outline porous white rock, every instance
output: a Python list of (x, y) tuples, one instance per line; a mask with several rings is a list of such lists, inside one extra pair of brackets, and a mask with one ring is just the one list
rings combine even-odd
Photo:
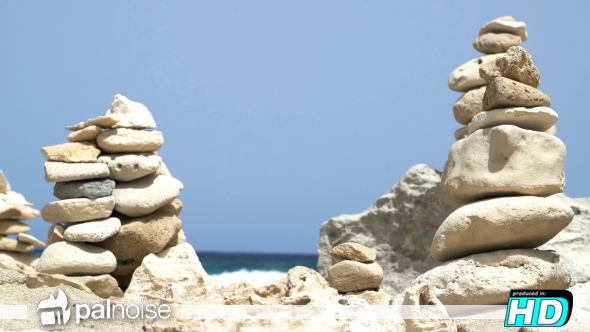
[(121, 226), (121, 223), (119, 219), (115, 217), (101, 220), (97, 220), (81, 223), (70, 225), (67, 227), (64, 233), (64, 239), (73, 242), (100, 242), (116, 234), (119, 230)]
[(108, 177), (109, 174), (109, 170), (107, 165), (100, 163), (69, 163), (48, 161), (44, 163), (45, 173), (45, 180), (48, 182), (63, 182), (88, 179), (94, 179)]
[(487, 33), (509, 33), (520, 37), (523, 43), (528, 39), (528, 35), (526, 29), (526, 22), (515, 22), (514, 19), (511, 20), (506, 17), (502, 17), (491, 21), (487, 23), (482, 26), (479, 32), (479, 37)]
[(115, 210), (130, 217), (137, 217), (149, 214), (159, 208), (174, 201), (178, 196), (183, 188), (182, 183), (175, 178), (151, 174), (133, 181), (118, 183), (116, 187), (113, 191), (113, 195), (116, 203)]
[(148, 129), (156, 128), (156, 124), (149, 110), (141, 103), (131, 101), (124, 96), (117, 94), (112, 104), (112, 109), (108, 110), (106, 116), (115, 116), (119, 118), (119, 122), (114, 125), (113, 128), (125, 128)]
[(159, 149), (163, 146), (164, 142), (162, 133), (158, 131), (150, 131), (122, 128), (103, 131), (97, 136), (97, 143), (101, 150), (108, 153), (124, 153), (147, 152), (151, 152)]
[(485, 55), (469, 61), (455, 69), (450, 75), (448, 83), (450, 89), (459, 92), (465, 92), (486, 85), (486, 82), (479, 76), (479, 66), (495, 60), (506, 53), (495, 54)]
[(532, 108), (518, 107), (513, 107), (509, 108), (495, 109), (490, 111), (482, 112), (474, 116), (468, 126), (469, 135), (479, 129), (489, 128), (507, 124), (530, 130), (544, 132), (550, 129), (558, 121), (558, 116), (556, 112), (547, 107), (536, 107)]
[(110, 216), (115, 205), (115, 200), (113, 196), (107, 196), (94, 199), (80, 198), (62, 200), (51, 202), (45, 205), (41, 212), (41, 216), (46, 222), (53, 223), (76, 222), (105, 218)]
[(114, 125), (119, 121), (119, 117), (112, 115), (105, 116), (101, 116), (91, 119), (87, 120), (76, 125), (65, 127), (68, 131), (77, 131), (92, 126), (97, 126), (103, 128), (110, 128)]
[(116, 259), (111, 251), (88, 244), (64, 241), (52, 244), (44, 250), (35, 268), (37, 272), (52, 274), (77, 275), (94, 275), (110, 273), (116, 268)]
[(67, 140), (71, 142), (94, 141), (98, 135), (102, 130), (102, 128), (98, 126), (92, 125), (94, 126), (89, 126), (71, 133), (67, 136)]
[(127, 154), (105, 155), (101, 155), (97, 160), (108, 165), (110, 173), (109, 177), (117, 181), (131, 181), (155, 172), (161, 166), (162, 158), (154, 153), (144, 153), (140, 154)]
[(515, 195), (528, 195), (545, 197), (553, 194), (562, 192), (565, 185), (565, 177), (563, 169), (566, 151), (565, 145), (558, 138), (545, 133), (522, 129), (511, 125), (503, 125), (497, 127), (479, 130), (465, 138), (454, 143), (450, 150), (442, 176), (443, 188), (452, 200), (460, 204), (466, 204), (484, 198)]

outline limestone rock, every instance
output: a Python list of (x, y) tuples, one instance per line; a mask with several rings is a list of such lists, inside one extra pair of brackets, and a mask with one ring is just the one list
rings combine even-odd
[(230, 284), (221, 291), (221, 294), (223, 298), (222, 305), (253, 305), (253, 296), (256, 296), (254, 287), (251, 283), (247, 282), (235, 282)]
[(547, 130), (546, 129), (545, 133), (555, 136), (557, 132), (556, 130), (556, 126), (555, 125), (553, 126)]
[(160, 166), (162, 161), (161, 157), (153, 153), (145, 153), (141, 154), (129, 154), (107, 155), (102, 155), (99, 159), (99, 161), (108, 165), (110, 173), (110, 178), (119, 181), (131, 181), (155, 172)]
[(467, 137), (468, 135), (468, 126), (466, 126), (461, 128), (460, 128), (455, 131), (454, 134), (455, 139), (458, 141)]
[(320, 230), (318, 270), (323, 276), (328, 277), (328, 269), (339, 261), (329, 255), (330, 250), (339, 243), (352, 242), (359, 243), (375, 250), (377, 254), (376, 262), (386, 271), (381, 287), (390, 295), (397, 295), (410, 285), (414, 279), (423, 273), (440, 264), (431, 257), (430, 252), (431, 241), (438, 228), (449, 214), (460, 206), (451, 201), (442, 188), (439, 172), (424, 164), (419, 164), (409, 169), (399, 182), (380, 198), (366, 211), (356, 215), (344, 215), (330, 219), (321, 226)]
[(22, 195), (11, 191), (7, 193), (0, 193), (0, 220), (7, 219), (30, 220), (35, 218), (39, 216), (40, 214), (38, 210), (32, 208), (33, 204), (27, 202)]
[(71, 133), (67, 136), (67, 140), (71, 142), (73, 142), (94, 141), (98, 135), (102, 130), (102, 128), (98, 126), (89, 126)]
[(73, 131), (77, 131), (92, 126), (97, 126), (103, 128), (110, 128), (119, 122), (119, 117), (112, 115), (108, 115), (106, 116), (101, 116), (81, 122), (77, 125), (65, 127), (66, 130)]
[(45, 205), (41, 212), (42, 218), (47, 222), (53, 223), (76, 222), (98, 219), (109, 217), (111, 214), (115, 205), (115, 199), (111, 196), (94, 199), (79, 198), (73, 199), (69, 199), (51, 202)]
[(103, 241), (117, 233), (122, 225), (118, 218), (113, 217), (107, 219), (91, 221), (72, 225), (67, 227), (64, 233), (64, 239), (73, 242), (98, 242)]
[(149, 131), (121, 128), (120, 129), (108, 130), (102, 132), (98, 135), (97, 140), (98, 145), (102, 151), (110, 153), (151, 152), (155, 151), (163, 147), (164, 141), (162, 133), (158, 131)]
[(49, 246), (54, 243), (61, 242), (65, 241), (64, 236), (65, 228), (63, 225), (59, 224), (55, 224), (51, 226), (50, 227), (48, 231), (48, 236), (47, 245)]
[(549, 108), (545, 107), (526, 108), (522, 107), (507, 108), (497, 109), (477, 114), (468, 125), (469, 135), (479, 129), (491, 128), (497, 126), (507, 124), (530, 130), (544, 132), (554, 126), (558, 119), (558, 114)]
[(519, 46), (514, 46), (510, 48), (506, 54), (487, 64), (480, 66), (479, 71), (480, 77), (484, 79), (487, 84), (491, 83), (495, 77), (505, 77), (532, 87), (537, 88), (540, 83), (540, 78), (539, 71), (533, 63), (530, 54), (523, 48)]
[(93, 199), (101, 197), (111, 196), (116, 185), (115, 181), (108, 179), (100, 179), (98, 180), (87, 180), (64, 182), (57, 182), (54, 188), (54, 196), (60, 199), (83, 198), (88, 198)]
[(535, 248), (545, 244), (570, 224), (574, 216), (572, 209), (567, 205), (550, 199), (531, 196), (523, 196), (519, 197), (506, 197), (487, 200), (466, 205), (453, 212), (443, 223), (435, 235), (431, 248), (431, 253), (434, 259), (442, 262), (473, 254), (505, 249), (530, 248)]
[(162, 162), (160, 167), (155, 173), (156, 175), (169, 176), (171, 177), (172, 176), (171, 174), (164, 163), (165, 162)]
[(442, 183), (445, 191), (452, 200), (460, 204), (466, 204), (480, 199), (500, 196), (523, 195), (528, 195), (545, 197), (553, 194), (562, 192), (565, 185), (565, 178), (563, 170), (566, 150), (565, 145), (558, 138), (544, 133), (522, 129), (511, 125), (503, 125), (494, 128), (478, 130), (466, 138), (453, 144), (446, 162), (442, 176)]
[(118, 214), (115, 216), (121, 220), (121, 227), (118, 233), (102, 242), (95, 244), (110, 251), (117, 257), (117, 269), (111, 274), (114, 276), (130, 276), (136, 268), (140, 266), (144, 257), (151, 253), (157, 253), (163, 250), (166, 246), (177, 234), (181, 228), (181, 221), (174, 214), (174, 208), (169, 205), (165, 205), (151, 214), (137, 218), (131, 218)]
[(360, 244), (352, 242), (346, 242), (348, 243), (343, 243), (336, 246), (329, 252), (330, 256), (339, 259), (347, 260), (351, 260), (359, 262), (370, 262), (375, 260), (376, 254), (374, 250)]
[(482, 111), (482, 102), (486, 87), (482, 86), (483, 87), (478, 88), (468, 91), (454, 103), (453, 110), (454, 116), (457, 122), (461, 124), (467, 125), (471, 120), (474, 116)]
[(372, 290), (367, 290), (352, 292), (347, 292), (343, 297), (350, 298), (357, 298), (365, 300), (370, 305), (388, 305), (392, 297), (385, 292), (381, 289), (376, 290), (370, 289)]
[(73, 276), (69, 278), (82, 284), (90, 289), (93, 293), (102, 298), (110, 298), (114, 297), (118, 298), (122, 298), (124, 295), (123, 291), (119, 288), (116, 280), (111, 276), (107, 274), (95, 276)]
[(461, 92), (465, 92), (486, 85), (485, 81), (480, 77), (479, 70), (480, 65), (494, 61), (499, 57), (506, 53), (500, 53), (496, 54), (487, 55), (471, 60), (455, 69), (450, 75), (448, 83), (451, 90)]
[(183, 206), (182, 202), (178, 199), (176, 199), (170, 204), (174, 207), (175, 211), (174, 214), (177, 216), (179, 216), (182, 210)]
[(0, 235), (12, 235), (20, 233), (26, 233), (30, 231), (30, 226), (17, 220), (3, 219), (4, 220), (0, 220)]
[(17, 238), (19, 242), (33, 245), (35, 247), (41, 248), (45, 248), (46, 244), (33, 236), (28, 234), (20, 233), (19, 233)]
[(176, 236), (166, 245), (165, 249), (166, 249), (185, 243), (187, 243), (186, 237), (183, 230), (181, 228), (180, 230)]
[(156, 124), (149, 110), (141, 103), (131, 101), (124, 96), (117, 94), (112, 105), (112, 109), (107, 111), (107, 116), (116, 116), (121, 120), (112, 127), (115, 128), (125, 128), (148, 129), (156, 128)]
[(328, 280), (330, 287), (334, 288), (340, 292), (350, 292), (377, 288), (383, 280), (383, 270), (377, 263), (364, 263), (346, 260), (336, 264), (328, 270)]
[(288, 296), (288, 292), (287, 287), (289, 278), (284, 278), (279, 280), (278, 280), (271, 284), (256, 288), (254, 291), (256, 295), (263, 299), (267, 305), (277, 305), (281, 299)]
[(506, 33), (487, 33), (480, 36), (474, 41), (473, 46), (477, 51), (488, 54), (492, 54), (505, 52), (511, 47), (520, 45), (521, 41), (521, 38), (512, 34)]
[(33, 268), (35, 268), (39, 258), (35, 255), (23, 252), (5, 251), (0, 251), (0, 260), (8, 258), (12, 259), (24, 264)]
[(45, 169), (45, 180), (48, 182), (62, 182), (79, 180), (103, 178), (108, 177), (109, 173), (108, 166), (101, 163), (68, 163), (47, 161), (44, 165)]
[(34, 249), (33, 245), (27, 243), (23, 243), (7, 237), (5, 236), (0, 236), (0, 250), (15, 251), (20, 251), (18, 252), (27, 251), (33, 251)]
[(83, 162), (96, 162), (97, 158), (100, 153), (100, 151), (93, 142), (78, 142), (74, 143), (66, 143), (42, 148), (41, 151), (45, 159), (49, 161), (58, 161), (74, 163)]
[(520, 37), (523, 43), (528, 39), (528, 35), (526, 31), (526, 24), (523, 22), (516, 22), (510, 17), (503, 17), (491, 21), (483, 25), (479, 32), (479, 37), (487, 33), (507, 33), (515, 35)]
[(530, 107), (543, 106), (548, 107), (552, 104), (550, 98), (542, 92), (536, 89), (516, 81), (501, 77), (497, 77), (488, 85), (483, 98), (483, 111), (487, 111), (500, 108), (515, 107)]
[[(409, 311), (408, 313), (412, 315), (411, 317), (419, 317), (422, 319), (406, 319), (406, 332), (457, 332), (457, 326), (449, 317), (444, 305), (437, 298), (430, 286), (426, 284), (419, 284), (412, 287), (405, 292), (404, 301), (403, 300), (404, 309)], [(435, 308), (438, 311), (431, 310)]]
[(298, 266), (289, 270), (288, 275), (287, 292), (287, 296), (281, 300), (281, 304), (292, 305), (333, 305), (338, 304), (338, 294), (336, 290), (330, 287), (324, 278), (320, 274), (313, 270), (302, 266)]
[(194, 250), (190, 244), (184, 243), (156, 254), (150, 254), (146, 256), (140, 266), (134, 272), (130, 284), (125, 293), (125, 298), (130, 298), (142, 296), (151, 296), (163, 298), (173, 299), (177, 301), (183, 301), (205, 297), (217, 291), (221, 290), (221, 284), (217, 281), (211, 278), (204, 270)]
[(111, 273), (116, 267), (116, 257), (109, 251), (98, 247), (83, 243), (78, 243), (65, 241), (52, 244), (47, 247), (43, 252), (36, 266), (36, 272), (52, 274), (77, 275), (89, 275)]
[(0, 171), (0, 193), (7, 193), (11, 191), (11, 189), (9, 183), (1, 170)]
[(113, 191), (113, 195), (116, 203), (115, 210), (128, 216), (135, 217), (146, 215), (165, 205), (174, 201), (178, 196), (183, 188), (182, 182), (170, 177), (151, 174), (142, 178), (129, 182), (118, 183), (117, 187)]

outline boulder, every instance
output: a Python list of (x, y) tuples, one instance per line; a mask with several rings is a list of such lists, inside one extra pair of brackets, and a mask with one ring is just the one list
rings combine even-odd
[(457, 141), (466, 138), (468, 135), (468, 126), (466, 126), (458, 129), (454, 132), (454, 136)]
[(93, 275), (109, 273), (113, 271), (116, 267), (117, 262), (115, 256), (110, 251), (94, 246), (88, 244), (64, 241), (49, 245), (43, 252), (35, 268), (37, 272), (52, 274), (77, 275)]
[(412, 318), (417, 317), (414, 319), (406, 319), (406, 332), (457, 332), (457, 326), (450, 318), (443, 304), (436, 296), (434, 292), (428, 284), (417, 284), (406, 291), (403, 303), (405, 314), (411, 315)]
[(149, 131), (121, 128), (120, 129), (108, 130), (102, 132), (98, 135), (97, 140), (98, 145), (103, 152), (113, 153), (153, 152), (163, 147), (164, 141), (162, 133), (158, 131)]
[(115, 205), (115, 200), (113, 196), (107, 196), (94, 199), (80, 198), (62, 200), (51, 202), (45, 205), (41, 212), (41, 216), (46, 222), (53, 223), (76, 222), (98, 219), (109, 217), (111, 214)]
[(64, 233), (64, 239), (73, 242), (98, 242), (103, 241), (114, 235), (119, 231), (121, 224), (120, 219), (113, 217), (101, 220), (97, 220), (81, 223), (71, 225), (67, 227)]
[(523, 22), (515, 22), (513, 18), (509, 16), (495, 19), (483, 25), (479, 32), (479, 37), (488, 33), (508, 33), (520, 37), (522, 43), (528, 39), (528, 35), (526, 29), (526, 24)]
[(439, 172), (423, 163), (409, 169), (399, 182), (380, 198), (366, 211), (356, 215), (344, 215), (330, 219), (321, 226), (320, 230), (318, 270), (323, 276), (328, 277), (328, 269), (339, 261), (329, 255), (330, 250), (339, 243), (354, 242), (374, 249), (377, 253), (375, 262), (386, 271), (381, 288), (390, 295), (397, 295), (410, 285), (417, 276), (440, 264), (431, 257), (430, 250), (432, 239), (438, 228), (449, 214), (460, 206), (452, 202), (442, 188)]
[(50, 246), (51, 244), (65, 241), (64, 236), (65, 228), (63, 225), (59, 224), (55, 224), (49, 227), (48, 234), (47, 245)]
[(527, 195), (546, 197), (553, 194), (562, 192), (565, 185), (565, 178), (563, 169), (566, 151), (565, 145), (557, 138), (548, 134), (523, 129), (510, 125), (504, 125), (493, 128), (478, 130), (466, 138), (456, 142), (452, 146), (442, 174), (442, 182), (444, 190), (452, 200), (460, 204), (466, 204), (481, 199), (500, 196)]
[(59, 161), (72, 163), (85, 162), (96, 162), (97, 158), (100, 153), (100, 151), (93, 142), (77, 142), (73, 143), (66, 143), (42, 148), (41, 151), (45, 159), (49, 161)]
[(0, 193), (7, 193), (11, 191), (11, 189), (9, 183), (1, 170), (0, 171)]
[(34, 269), (39, 259), (40, 258), (32, 254), (27, 253), (23, 252), (5, 251), (0, 251), (0, 261), (3, 259), (12, 259), (28, 266), (29, 266)]
[(181, 228), (181, 221), (174, 214), (174, 208), (169, 205), (165, 205), (151, 214), (137, 218), (132, 218), (119, 214), (113, 215), (121, 220), (121, 226), (118, 233), (104, 241), (95, 244), (110, 251), (117, 257), (117, 269), (111, 274), (116, 277), (130, 276), (136, 268), (140, 266), (144, 257), (152, 253), (157, 253), (163, 250), (166, 246), (179, 232)]
[(109, 173), (108, 166), (101, 163), (68, 163), (47, 161), (44, 165), (45, 169), (45, 180), (48, 182), (62, 182), (79, 180), (103, 178), (108, 177)]
[(474, 42), (473, 46), (477, 51), (488, 54), (492, 54), (505, 52), (511, 47), (520, 45), (521, 41), (521, 38), (512, 34), (506, 33), (485, 33), (477, 38)]
[(103, 128), (110, 128), (119, 122), (118, 116), (112, 115), (105, 116), (101, 116), (91, 119), (87, 120), (76, 125), (65, 127), (66, 130), (73, 131), (77, 131), (92, 126), (97, 126)]
[(206, 297), (215, 292), (221, 290), (221, 284), (217, 281), (213, 279), (205, 272), (192, 246), (188, 243), (184, 243), (155, 254), (150, 254), (146, 256), (141, 264), (134, 272), (130, 284), (125, 293), (125, 298), (134, 298), (142, 296), (171, 299), (178, 301), (194, 300)]
[(572, 209), (567, 205), (550, 199), (531, 196), (497, 198), (473, 203), (462, 207), (452, 213), (443, 223), (438, 230), (432, 242), (431, 253), (434, 259), (442, 262), (474, 254), (496, 250), (524, 248), (535, 248), (545, 244), (570, 224), (574, 216)]
[(370, 262), (375, 260), (376, 254), (374, 250), (360, 244), (351, 242), (347, 242), (336, 246), (329, 252), (330, 256), (339, 259), (347, 260), (351, 260), (359, 262)]
[(346, 260), (336, 264), (328, 270), (328, 280), (330, 287), (334, 288), (340, 292), (350, 292), (377, 288), (383, 280), (383, 269), (377, 264), (373, 262), (369, 263), (365, 263)]
[(480, 77), (479, 70), (480, 65), (494, 61), (505, 53), (500, 53), (496, 54), (487, 55), (471, 60), (455, 69), (450, 75), (448, 83), (450, 89), (454, 91), (465, 92), (485, 85), (487, 83)]
[(281, 299), (280, 304), (291, 305), (333, 305), (338, 304), (338, 292), (333, 288), (329, 287), (328, 282), (317, 272), (311, 269), (301, 266), (297, 266), (288, 271), (287, 293), (287, 297)]
[(67, 136), (67, 140), (71, 142), (75, 142), (94, 141), (98, 135), (102, 130), (102, 128), (98, 126), (93, 125), (76, 131), (71, 133)]
[(24, 251), (32, 251), (34, 250), (34, 246), (30, 244), (20, 242), (11, 238), (9, 238), (5, 236), (0, 236), (0, 250), (13, 251), (23, 252)]
[(493, 61), (479, 67), (479, 71), (480, 77), (484, 79), (487, 84), (491, 83), (495, 77), (505, 77), (532, 87), (537, 88), (540, 83), (540, 78), (539, 71), (533, 63), (531, 56), (525, 49), (519, 46), (513, 46), (508, 50), (506, 54)]
[(97, 160), (108, 165), (110, 173), (109, 178), (119, 181), (131, 181), (155, 172), (160, 167), (162, 160), (162, 158), (154, 153), (145, 153), (141, 154), (129, 154), (107, 155), (103, 155)]
[(17, 220), (3, 219), (1, 220), (0, 221), (0, 235), (12, 235), (20, 233), (26, 233), (30, 231), (32, 229), (28, 225), (24, 223)]
[(482, 101), (483, 105), (483, 111), (489, 111), (494, 109), (512, 107), (530, 107), (543, 106), (547, 107), (551, 106), (551, 101), (549, 97), (542, 92), (525, 84), (503, 77), (497, 77), (488, 85)]
[(54, 191), (54, 196), (60, 199), (83, 198), (95, 199), (100, 197), (111, 196), (116, 184), (116, 182), (110, 179), (101, 179), (99, 180), (88, 180), (65, 182), (59, 182), (55, 184)]
[(544, 132), (554, 126), (558, 119), (558, 114), (549, 108), (545, 107), (526, 108), (522, 107), (507, 108), (497, 109), (477, 114), (468, 125), (469, 135), (479, 129), (484, 129), (507, 124), (530, 130)]
[(112, 109), (108, 110), (106, 116), (115, 116), (119, 118), (119, 122), (114, 125), (113, 128), (124, 128), (147, 129), (151, 129), (156, 128), (156, 124), (149, 110), (141, 103), (131, 101), (124, 96), (117, 94), (112, 105)]
[(131, 217), (139, 217), (150, 213), (165, 205), (173, 202), (178, 196), (183, 188), (183, 184), (176, 179), (166, 176), (160, 176), (155, 174), (151, 174), (139, 179), (129, 182), (118, 183), (116, 187), (113, 191), (113, 195), (116, 203), (115, 208), (116, 211)]
[(455, 102), (453, 106), (453, 110), (454, 116), (457, 122), (461, 124), (467, 125), (471, 120), (474, 116), (482, 111), (482, 102), (486, 87), (482, 85), (482, 87), (467, 91), (466, 93)]
[(569, 287), (571, 276), (570, 269), (561, 256), (555, 252), (529, 249), (512, 249), (472, 255), (444, 263), (420, 276), (415, 280), (411, 287), (423, 284), (428, 284), (436, 297), (445, 305), (503, 305), (508, 303), (509, 294), (511, 289), (565, 289)]
[(30, 244), (34, 246), (39, 248), (43, 248), (47, 245), (33, 236), (28, 234), (20, 233), (19, 233), (17, 238), (19, 242), (24, 243)]

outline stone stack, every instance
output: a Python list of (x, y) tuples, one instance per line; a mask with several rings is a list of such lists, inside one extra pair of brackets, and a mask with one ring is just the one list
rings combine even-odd
[[(39, 216), (39, 211), (32, 208), (33, 204), (27, 202), (22, 195), (12, 191), (10, 186), (2, 171), (0, 169), (0, 257), (9, 257), (32, 267), (36, 266), (38, 259), (36, 255), (25, 253), (34, 251), (34, 247), (42, 248), (46, 247), (45, 243), (26, 233), (30, 232), (30, 226), (22, 222), (22, 220), (30, 220)], [(16, 240), (7, 236), (16, 236)]]
[(339, 259), (344, 260), (332, 266), (328, 271), (328, 280), (330, 287), (334, 288), (340, 293), (355, 292), (372, 289), (377, 289), (381, 284), (383, 280), (383, 270), (378, 264), (373, 261), (376, 259), (376, 252), (372, 249), (357, 243), (350, 242), (346, 242), (333, 247), (329, 254), (333, 257)]
[(73, 132), (66, 138), (71, 142), (41, 149), (45, 159), (46, 182), (56, 182), (53, 195), (61, 200), (47, 204), (40, 212), (45, 221), (53, 223), (48, 235), (48, 247), (43, 253), (37, 266), (39, 272), (73, 275), (92, 275), (109, 273), (116, 278), (121, 286), (127, 286), (134, 271), (148, 254), (161, 252), (167, 246), (185, 241), (178, 216), (183, 206), (177, 198), (183, 187), (182, 183), (172, 177), (156, 151), (162, 147), (164, 142), (162, 133), (154, 130), (156, 124), (151, 114), (144, 105), (132, 101), (121, 95), (116, 95), (112, 107), (105, 115), (65, 128)]
[[(565, 184), (564, 167), (566, 147), (557, 137), (545, 132), (557, 122), (557, 114), (549, 108), (551, 99), (537, 89), (540, 82), (540, 75), (528, 52), (519, 46), (513, 46), (492, 61), (483, 63), (478, 69), (482, 81), (487, 85), (481, 99), (482, 111), (472, 117), (467, 126), (466, 137), (457, 141), (451, 148), (442, 176), (443, 189), (454, 202), (464, 205), (447, 217), (434, 236), (431, 248), (432, 257), (446, 264), (422, 276), (422, 281), (440, 287), (438, 297), (446, 304), (500, 304), (507, 301), (509, 289), (535, 289), (539, 288), (564, 289), (569, 286), (571, 275), (569, 268), (560, 255), (554, 252), (533, 250), (551, 240), (572, 221), (574, 213), (568, 205), (544, 197), (563, 192)], [(465, 286), (474, 288), (456, 291)], [(486, 24), (484, 28), (499, 19)]]

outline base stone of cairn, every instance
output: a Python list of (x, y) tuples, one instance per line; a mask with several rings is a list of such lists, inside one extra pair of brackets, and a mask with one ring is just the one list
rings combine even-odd
[(33, 204), (27, 202), (22, 195), (12, 191), (10, 185), (2, 171), (0, 171), (0, 258), (10, 258), (32, 267), (35, 267), (38, 261), (37, 256), (26, 252), (33, 252), (35, 247), (42, 248), (46, 247), (45, 243), (26, 233), (30, 231), (30, 226), (22, 222), (33, 219), (39, 216), (39, 211), (32, 208)]
[[(569, 225), (575, 215), (570, 206), (544, 197), (563, 192), (565, 184), (564, 167), (566, 148), (562, 141), (547, 132), (557, 121), (557, 113), (549, 108), (551, 99), (536, 89), (540, 81), (539, 73), (529, 54), (521, 46), (512, 46), (491, 61), (479, 65), (480, 80), (488, 84), (478, 111), (467, 125), (468, 129), (451, 148), (441, 179), (444, 190), (454, 202), (464, 205), (449, 215), (436, 232), (431, 247), (431, 256), (444, 264), (424, 274), (415, 280), (414, 285), (428, 284), (436, 297), (444, 304), (507, 304), (510, 289), (567, 289), (571, 281), (571, 271), (561, 256), (555, 252), (534, 249), (548, 242)], [(517, 35), (523, 40), (522, 26), (503, 17), (485, 25), (482, 29)]]
[(177, 199), (183, 186), (181, 182), (173, 178), (156, 152), (165, 144), (162, 133), (154, 130), (156, 124), (150, 112), (144, 105), (132, 101), (121, 95), (116, 95), (112, 107), (105, 115), (65, 128), (73, 132), (66, 138), (71, 142), (41, 149), (45, 159), (46, 181), (55, 183), (54, 196), (61, 200), (48, 203), (42, 210), (41, 214), (44, 220), (53, 224), (48, 233), (49, 247), (43, 252), (36, 271), (46, 273), (105, 278), (125, 287), (129, 284), (132, 274), (146, 256), (160, 252), (173, 242), (180, 243), (181, 220), (177, 218), (183, 204)]

